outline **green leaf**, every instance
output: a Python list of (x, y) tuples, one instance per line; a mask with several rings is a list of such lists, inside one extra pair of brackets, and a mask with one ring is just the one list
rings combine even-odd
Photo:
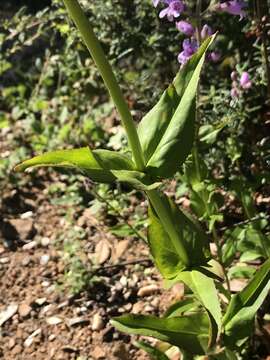
[(138, 189), (145, 190), (150, 190), (159, 186), (159, 183), (153, 183), (149, 177), (145, 173), (139, 172), (134, 169), (134, 165), (131, 159), (120, 153), (102, 149), (91, 151), (89, 147), (84, 147), (84, 148), (65, 150), (54, 151), (40, 155), (25, 161), (15, 167), (15, 171), (23, 171), (31, 167), (48, 166), (74, 168), (80, 170), (88, 176), (94, 181), (101, 182), (112, 182), (116, 180), (128, 183)]
[(237, 341), (249, 336), (254, 324), (254, 319), (257, 311), (263, 302), (269, 291), (270, 287), (270, 259), (268, 259), (255, 274), (253, 278), (245, 288), (240, 292), (232, 297), (223, 320), (223, 325), (225, 329), (226, 340), (228, 344), (236, 343)]
[(167, 310), (165, 314), (165, 317), (175, 317), (183, 315), (187, 312), (196, 310), (198, 312), (199, 302), (197, 301), (192, 297), (182, 300), (177, 302), (170, 306)]
[(185, 271), (180, 273), (177, 277), (177, 281), (183, 281), (192, 291), (195, 296), (205, 308), (212, 316), (217, 326), (219, 332), (221, 331), (222, 319), (221, 307), (219, 301), (218, 297), (218, 293), (215, 286), (214, 280), (203, 274), (200, 271), (194, 270), (190, 271)]
[[(169, 199), (163, 195), (162, 200), (166, 205), (168, 213), (175, 225), (179, 240), (183, 244), (188, 254), (190, 266), (194, 267), (206, 265), (209, 255), (209, 250), (207, 238), (206, 236), (194, 219), (187, 214), (183, 212)], [(169, 236), (165, 230), (160, 220), (150, 204), (149, 211), (149, 222), (148, 241), (153, 258), (157, 267), (163, 276), (168, 279), (176, 276), (180, 272), (185, 269), (185, 264), (183, 264)]]
[(125, 315), (114, 318), (111, 322), (118, 330), (132, 334), (154, 337), (155, 338), (164, 341), (188, 351), (193, 354), (205, 354), (205, 350), (207, 347), (208, 340), (209, 322), (207, 315), (202, 313), (198, 313), (188, 316), (168, 318), (159, 318), (154, 316), (134, 315)]
[(145, 342), (141, 341), (137, 341), (133, 344), (136, 346), (141, 349), (145, 351), (149, 354), (152, 359), (157, 360), (170, 360), (166, 355), (165, 353)]
[(161, 97), (157, 104), (144, 116), (138, 126), (138, 133), (144, 155), (146, 163), (150, 159), (153, 154), (166, 130), (171, 119), (179, 103), (180, 99), (175, 89), (174, 85), (170, 85), (164, 92)]
[(146, 116), (142, 121), (138, 128), (139, 136), (147, 162), (147, 173), (155, 176), (167, 178), (173, 176), (190, 152), (193, 144), (195, 127), (196, 97), (196, 92), (200, 74), (204, 60), (206, 51), (215, 37), (209, 37), (202, 45), (196, 54), (194, 54), (187, 64), (180, 70), (173, 83), (163, 94), (160, 100), (157, 104)]

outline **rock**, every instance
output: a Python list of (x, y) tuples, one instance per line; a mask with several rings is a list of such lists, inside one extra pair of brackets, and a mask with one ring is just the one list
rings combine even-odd
[(40, 306), (42, 306), (45, 302), (46, 304), (47, 298), (45, 297), (41, 298), (39, 298), (35, 299), (35, 303)]
[(63, 322), (63, 320), (61, 318), (54, 316), (47, 318), (46, 319), (47, 324), (52, 325), (57, 325)]
[(49, 335), (48, 340), (51, 341), (55, 340), (56, 336), (54, 334), (50, 334), (52, 335)]
[(174, 300), (181, 300), (183, 298), (185, 290), (185, 287), (183, 283), (177, 283), (173, 285), (171, 289), (172, 293), (174, 297)]
[(37, 243), (36, 241), (32, 241), (28, 243), (24, 245), (23, 245), (22, 249), (25, 251), (31, 250), (37, 247)]
[(129, 354), (126, 347), (124, 343), (120, 342), (118, 342), (113, 346), (112, 351), (112, 355), (116, 358), (114, 359), (121, 360), (129, 360), (130, 358)]
[(144, 303), (142, 301), (138, 301), (140, 302), (135, 303), (132, 308), (132, 313), (134, 314), (138, 314), (142, 312), (144, 308)]
[(92, 321), (92, 326), (91, 326), (93, 331), (98, 331), (104, 328), (104, 322), (100, 314), (99, 313), (95, 313), (97, 314), (94, 314)]
[(50, 243), (50, 239), (48, 237), (45, 237), (41, 238), (40, 242), (41, 246), (45, 247), (49, 247), (48, 246)]
[(16, 344), (16, 342), (14, 338), (10, 338), (8, 342), (8, 348), (11, 350)]
[(111, 249), (107, 240), (102, 240), (100, 241), (99, 241), (95, 248), (95, 257), (97, 264), (102, 264), (107, 260), (108, 260), (111, 254)]
[(76, 348), (72, 346), (68, 345), (63, 345), (65, 346), (61, 347), (61, 350), (68, 353), (77, 353), (79, 350)]
[(21, 345), (18, 344), (13, 348), (12, 353), (13, 355), (17, 355), (22, 353), (23, 351), (23, 349)]
[(4, 258), (0, 258), (0, 264), (5, 264), (9, 263), (10, 259), (7, 257), (2, 257)]
[(89, 320), (84, 317), (74, 317), (76, 318), (69, 319), (67, 322), (67, 323), (70, 327), (78, 325), (86, 324), (89, 323)]
[(93, 358), (98, 360), (99, 359), (106, 358), (106, 354), (104, 350), (99, 346), (96, 346), (91, 354), (91, 355)]
[[(243, 278), (244, 279), (240, 279), (240, 278), (238, 279), (234, 279), (230, 280), (230, 288), (231, 292), (235, 293), (239, 292), (244, 289), (248, 282), (248, 280)], [(227, 290), (227, 286), (225, 283), (224, 286)]]
[(21, 317), (27, 317), (30, 313), (32, 309), (31, 306), (27, 305), (29, 304), (23, 303), (19, 305), (18, 312)]
[(2, 311), (0, 314), (0, 326), (2, 326), (5, 322), (11, 318), (16, 314), (18, 309), (18, 305), (16, 304), (12, 304), (8, 306), (6, 310)]
[(31, 260), (32, 259), (28, 256), (25, 256), (22, 260), (21, 264), (23, 265), (21, 266), (26, 266), (30, 264)]
[[(9, 220), (9, 222), (15, 231), (17, 235), (16, 234), (15, 240), (18, 239), (25, 241), (33, 238), (36, 232), (36, 230), (34, 226), (34, 222), (33, 219), (27, 219), (29, 218), (25, 219), (13, 219)], [(14, 239), (14, 234), (13, 237)]]
[(128, 280), (126, 276), (122, 275), (119, 281), (123, 287), (126, 287), (128, 283)]
[(151, 302), (151, 306), (153, 306), (156, 310), (159, 306), (160, 300), (158, 299), (160, 298), (155, 297)]
[(33, 211), (28, 211), (26, 212), (22, 214), (21, 214), (20, 218), (24, 220), (24, 219), (28, 219), (32, 217), (33, 215)]
[(40, 334), (41, 334), (42, 331), (40, 327), (39, 329), (35, 330), (24, 342), (24, 347), (28, 348), (29, 347), (31, 346), (34, 340), (34, 338)]
[(130, 241), (128, 240), (120, 240), (115, 247), (115, 251), (114, 253), (113, 260), (114, 262), (119, 260), (119, 258), (121, 258), (128, 248), (130, 243)]
[(40, 265), (44, 266), (47, 265), (50, 259), (50, 256), (47, 254), (43, 255), (40, 257)]
[(148, 285), (140, 288), (138, 292), (138, 296), (143, 297), (152, 295), (158, 292), (159, 291), (159, 287), (155, 284), (150, 284), (152, 285)]

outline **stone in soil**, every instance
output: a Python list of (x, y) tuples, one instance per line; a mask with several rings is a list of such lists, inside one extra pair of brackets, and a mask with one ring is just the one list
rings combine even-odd
[(36, 232), (36, 230), (34, 226), (34, 221), (31, 219), (12, 219), (8, 222), (10, 226), (5, 229), (9, 229), (8, 231), (4, 232), (4, 236), (9, 239), (25, 241), (33, 238)]
[(138, 296), (143, 297), (149, 296), (154, 294), (158, 292), (159, 291), (159, 287), (155, 284), (150, 284), (152, 285), (149, 285), (142, 287), (138, 290)]
[(16, 314), (18, 309), (18, 305), (16, 304), (12, 304), (7, 307), (7, 308), (0, 313), (0, 326), (2, 326), (2, 325)]
[(31, 306), (30, 307), (27, 303), (23, 303), (19, 305), (18, 312), (21, 318), (22, 316), (23, 318), (29, 316), (32, 309)]
[(100, 314), (96, 313), (97, 314), (94, 314), (92, 321), (92, 330), (94, 331), (98, 331), (104, 328), (104, 322)]

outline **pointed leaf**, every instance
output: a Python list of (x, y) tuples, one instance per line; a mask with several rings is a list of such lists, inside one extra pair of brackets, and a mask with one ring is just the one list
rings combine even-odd
[(134, 164), (128, 157), (120, 153), (101, 149), (92, 151), (87, 147), (78, 149), (62, 150), (46, 153), (25, 161), (15, 167), (15, 171), (23, 171), (31, 167), (49, 166), (58, 167), (76, 168), (82, 171), (94, 181), (101, 182), (112, 182), (116, 180), (127, 183), (136, 188), (142, 190), (150, 190), (159, 186), (159, 183), (153, 183), (149, 177), (145, 174), (134, 170)]
[[(196, 104), (196, 95), (199, 78), (205, 56), (205, 52), (212, 42), (214, 38), (207, 38), (198, 51), (181, 70), (174, 81), (174, 88), (169, 89), (165, 92), (155, 108), (151, 110), (148, 121), (144, 119), (142, 124), (139, 128), (139, 134), (143, 134), (142, 137), (143, 148), (147, 159), (152, 152), (153, 154), (147, 163), (147, 172), (152, 175), (166, 178), (173, 176), (190, 152), (192, 147), (194, 138)], [(169, 107), (176, 108), (171, 118), (170, 115)], [(175, 88), (177, 95), (171, 90)], [(156, 139), (152, 138), (155, 133)], [(161, 120), (161, 115), (165, 118)], [(177, 108), (175, 105), (179, 102)], [(146, 138), (149, 133), (149, 139)], [(167, 95), (171, 92), (171, 96)], [(156, 147), (153, 153), (154, 146)], [(155, 143), (159, 140), (158, 144)]]
[(174, 86), (170, 85), (164, 92), (161, 97), (157, 104), (144, 116), (138, 126), (138, 133), (144, 155), (146, 163), (150, 159), (165, 132), (174, 113), (179, 103), (179, 97), (177, 94)]
[[(209, 255), (209, 247), (207, 238), (196, 222), (187, 214), (183, 212), (169, 199), (163, 195), (162, 200), (167, 207), (169, 215), (175, 225), (179, 240), (184, 246), (187, 252), (190, 266), (194, 267), (206, 265)], [(157, 215), (151, 206), (149, 208), (149, 220), (150, 220), (148, 236), (148, 241), (150, 246), (150, 250), (154, 259), (156, 266), (164, 277), (169, 279), (174, 277), (185, 268), (185, 267), (176, 251), (170, 238)]]
[(134, 315), (126, 315), (115, 318), (111, 321), (112, 325), (114, 326), (119, 330), (127, 333), (153, 337), (160, 340), (164, 341), (188, 351), (193, 354), (204, 354), (207, 347), (209, 326), (208, 316), (202, 313), (197, 313), (197, 314), (186, 316), (170, 318), (159, 318), (154, 316)]
[(266, 297), (270, 289), (270, 259), (268, 259), (256, 273), (252, 280), (249, 283), (242, 291), (232, 297), (223, 320), (223, 324), (225, 328), (226, 339), (228, 344), (234, 343), (238, 340), (244, 339), (245, 337), (249, 336), (253, 326), (256, 313)]
[(195, 296), (205, 308), (211, 315), (216, 323), (217, 328), (219, 333), (221, 331), (222, 319), (222, 315), (221, 308), (218, 297), (218, 293), (215, 286), (214, 280), (196, 270), (186, 271), (180, 273), (175, 280), (182, 281), (190, 288)]

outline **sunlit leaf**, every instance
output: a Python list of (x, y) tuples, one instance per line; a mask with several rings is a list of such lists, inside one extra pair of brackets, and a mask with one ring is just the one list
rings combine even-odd
[(193, 315), (168, 318), (159, 318), (154, 316), (134, 315), (126, 315), (115, 318), (111, 321), (112, 325), (116, 327), (118, 330), (132, 334), (148, 336), (167, 342), (172, 345), (174, 345), (186, 350), (193, 354), (204, 354), (207, 347), (208, 340), (209, 322), (207, 315), (202, 313), (198, 313)]

